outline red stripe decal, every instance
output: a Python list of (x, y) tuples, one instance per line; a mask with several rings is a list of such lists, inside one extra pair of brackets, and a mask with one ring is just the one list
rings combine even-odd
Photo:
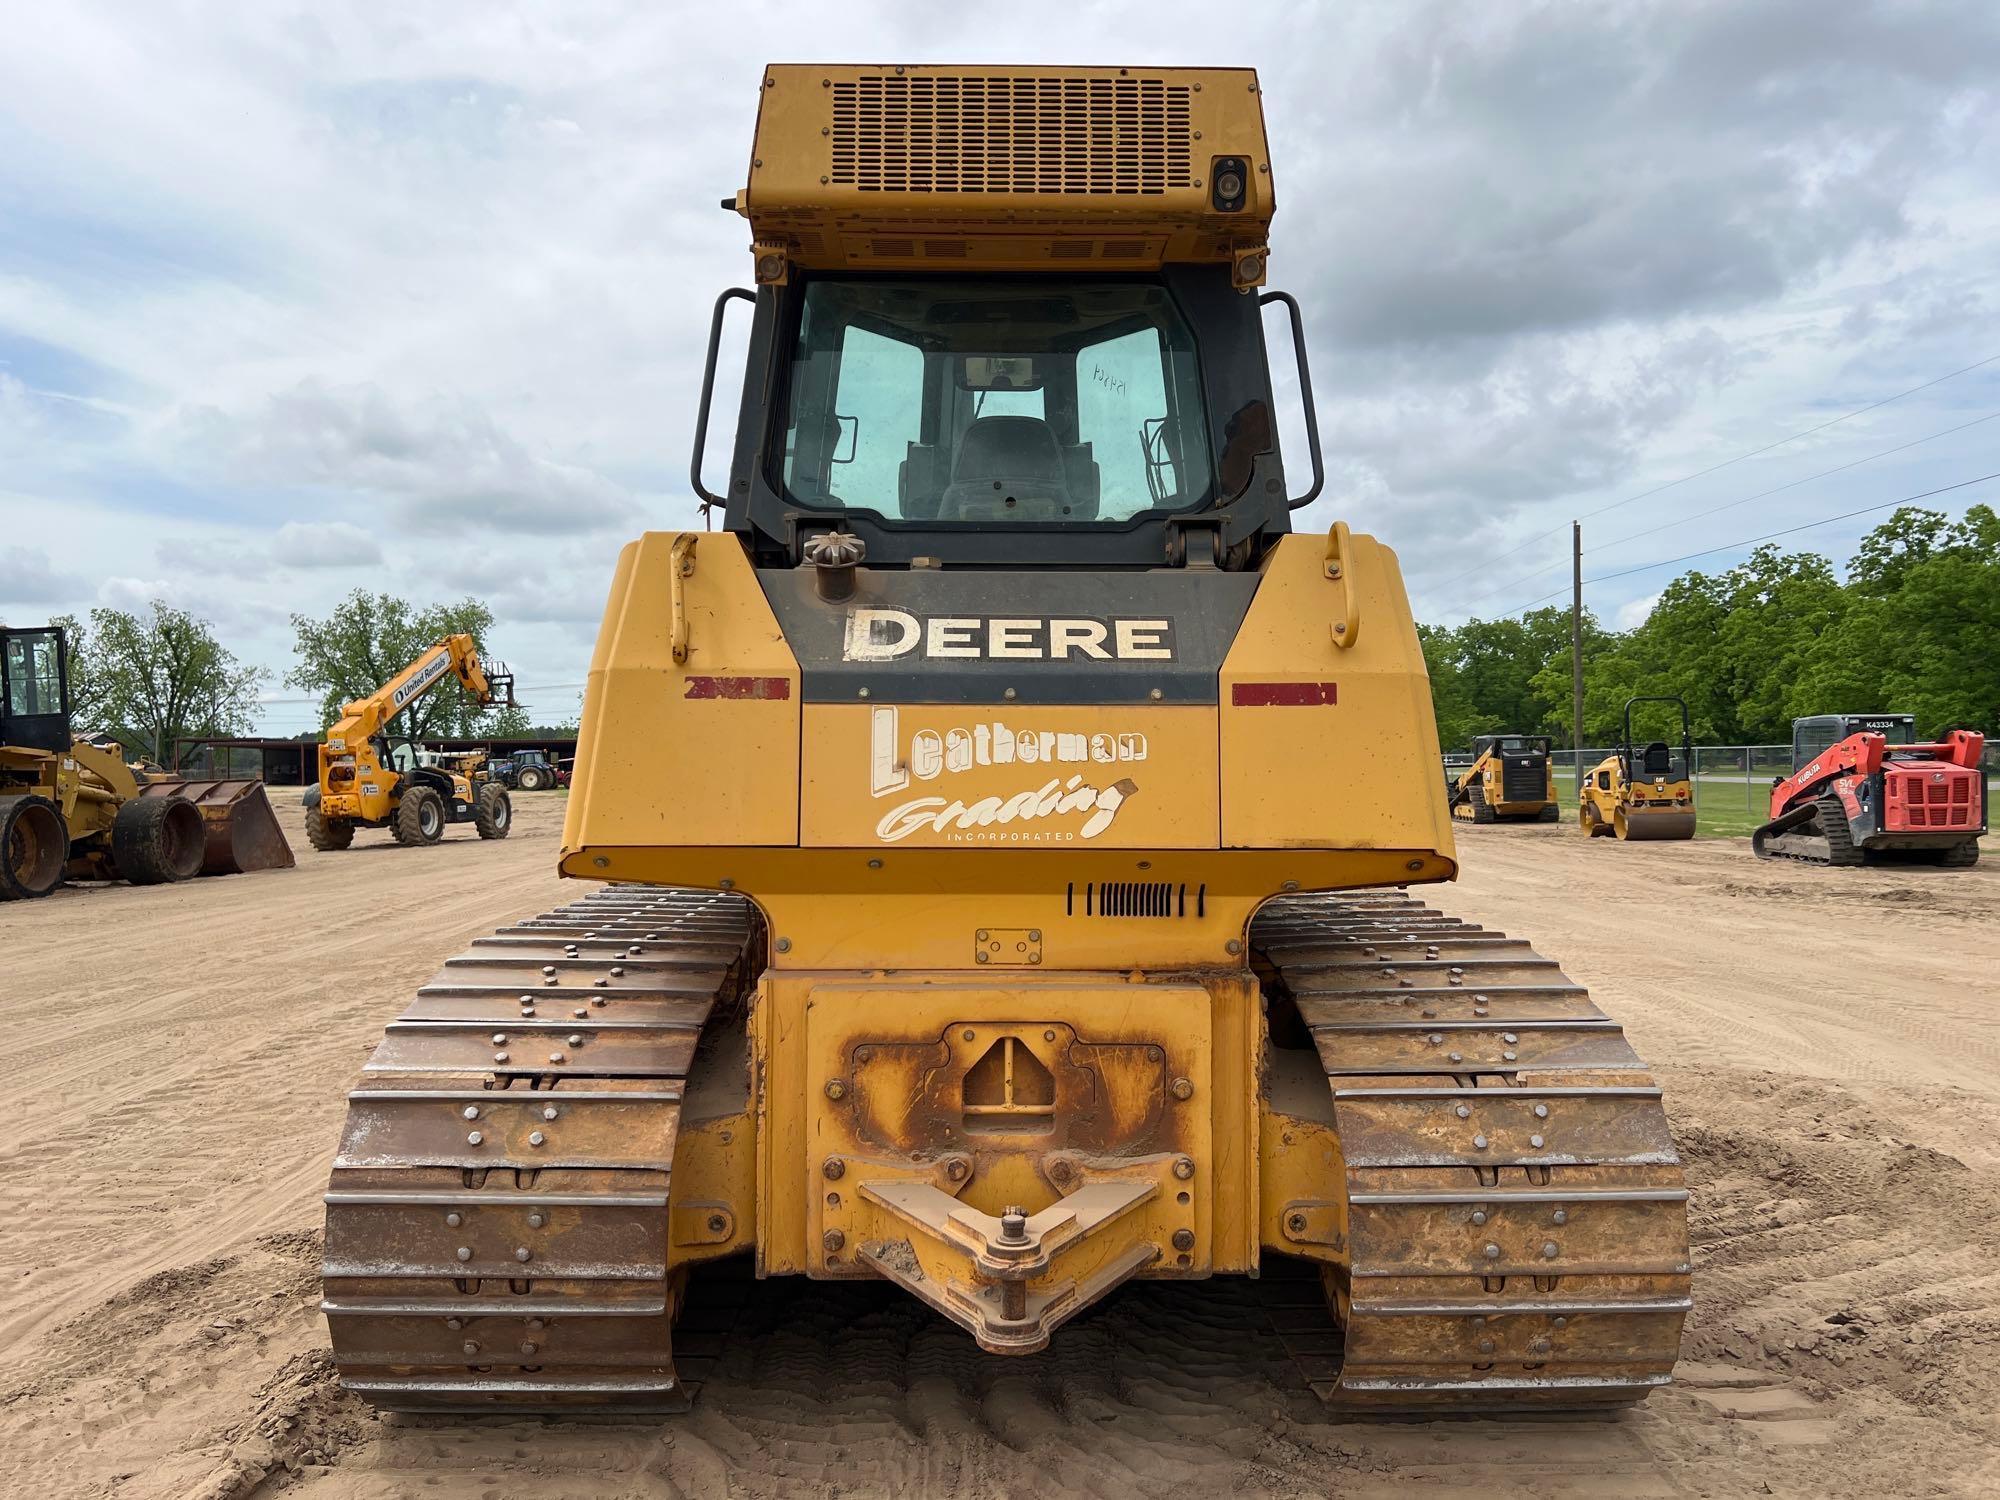
[(1259, 683), (1237, 683), (1232, 686), (1232, 705), (1239, 707), (1333, 705), (1337, 703), (1337, 684), (1333, 682), (1276, 683), (1263, 682)]
[(787, 700), (790, 696), (790, 681), (783, 677), (721, 676), (693, 675), (687, 678), (685, 699), (722, 699)]

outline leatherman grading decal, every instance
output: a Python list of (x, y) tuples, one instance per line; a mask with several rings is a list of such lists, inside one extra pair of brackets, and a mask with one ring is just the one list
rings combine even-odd
[[(896, 842), (923, 831), (945, 835), (951, 842), (1038, 842), (1096, 838), (1112, 825), (1120, 808), (1139, 790), (1130, 776), (1108, 781), (1104, 768), (1145, 761), (1148, 750), (1145, 734), (1058, 731), (1027, 724), (981, 723), (943, 730), (919, 729), (904, 744), (896, 707), (875, 707), (871, 712), (870, 793), (878, 799), (911, 789), (913, 781), (939, 781), (976, 768), (1023, 766), (1022, 788), (1007, 795), (985, 795), (970, 801), (935, 794), (901, 801), (880, 816), (875, 833), (883, 842)], [(1086, 766), (1086, 771), (1067, 771), (1070, 765)]]
[(1175, 660), (1173, 622), (1169, 618), (921, 616), (899, 609), (855, 609), (847, 615), (842, 657), (853, 662), (884, 662), (914, 655), (929, 659), (1040, 660), (1051, 661), (1111, 660), (1166, 661)]

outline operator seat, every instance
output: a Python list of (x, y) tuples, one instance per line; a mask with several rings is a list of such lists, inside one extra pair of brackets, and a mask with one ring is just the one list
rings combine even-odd
[(1038, 417), (1010, 415), (978, 418), (968, 425), (961, 439), (952, 479), (941, 495), (938, 512), (940, 520), (968, 522), (1061, 520), (1069, 517), (1071, 499), (1061, 447), (1050, 424)]
[(1670, 775), (1672, 771), (1672, 757), (1670, 748), (1665, 742), (1655, 741), (1646, 745), (1642, 752), (1641, 761), (1643, 775), (1649, 778)]

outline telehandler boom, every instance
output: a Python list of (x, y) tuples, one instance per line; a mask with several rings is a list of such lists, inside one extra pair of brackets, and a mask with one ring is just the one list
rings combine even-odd
[[(1065, 1321), (1129, 1280), (1255, 1276), (1305, 1378), (1342, 1410), (1485, 1410), (1627, 1404), (1669, 1380), (1690, 1295), (1685, 1186), (1657, 1089), (1617, 1025), (1529, 943), (1439, 915), (1397, 888), (1453, 878), (1457, 865), (1422, 654), (1394, 553), (1343, 524), (1294, 535), (1290, 518), (1319, 494), (1321, 465), (1296, 304), (1263, 285), (1274, 190), (1256, 74), (1228, 68), (812, 66), (766, 68), (748, 185), (728, 205), (749, 220), (756, 290), (724, 293), (709, 348), (738, 300), (752, 311), (729, 478), (709, 490), (697, 440), (693, 479), (722, 529), (645, 534), (621, 553), (591, 668), (559, 868), (607, 888), (476, 943), (418, 991), (363, 1070), (326, 1194), (325, 1307), (343, 1382), (388, 1410), (574, 1412), (683, 1406), (716, 1346), (675, 1332), (717, 1325), (698, 1265), (747, 1254), (759, 1275), (891, 1281), (999, 1356), (1042, 1349)], [(1303, 397), (1306, 463), (1281, 456), (1266, 329), (1289, 340)]]
[(452, 634), (437, 642), (374, 692), (345, 705), (319, 748), (319, 778), (304, 796), (307, 838), (315, 850), (328, 851), (350, 848), (356, 827), (389, 828), (396, 842), (412, 846), (438, 843), (447, 823), (472, 821), (482, 839), (505, 838), (511, 826), (511, 803), (505, 786), (479, 769), (424, 764), (413, 746), (407, 746), (399, 764), (383, 731), (391, 720), (422, 696), (454, 677), (482, 708), (515, 706), (512, 675), (483, 667), (472, 635)]

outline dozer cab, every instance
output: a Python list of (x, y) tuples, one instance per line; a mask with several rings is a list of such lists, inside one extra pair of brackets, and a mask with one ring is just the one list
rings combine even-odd
[(1976, 731), (1952, 730), (1937, 742), (1917, 743), (1911, 715), (1814, 715), (1794, 720), (1793, 773), (1773, 784), (1769, 821), (1752, 834), (1753, 851), (1759, 856), (1843, 867), (1885, 862), (1926, 862), (1960, 869), (1977, 865), (1980, 840), (1988, 827), (1987, 782), (1983, 767), (1984, 737)]
[(122, 880), (137, 885), (168, 883), (203, 874), (226, 874), (293, 866), (294, 860), (260, 781), (229, 779), (187, 780), (150, 766), (131, 766), (116, 741), (79, 738), (72, 733), (67, 634), (58, 626), (0, 630), (0, 901), (46, 896), (65, 880)]
[(484, 751), (450, 757), (390, 736), (385, 729), (398, 713), (448, 679), (456, 678), (483, 708), (515, 707), (512, 674), (482, 664), (472, 636), (454, 633), (433, 645), (376, 691), (347, 704), (318, 749), (319, 777), (303, 796), (308, 841), (315, 850), (330, 852), (350, 848), (357, 828), (387, 828), (395, 841), (409, 847), (436, 844), (449, 824), (472, 822), (481, 840), (505, 838), (511, 829), (511, 803), (505, 782), (487, 769)]
[[(1256, 74), (1238, 69), (807, 66), (767, 69), (748, 185), (728, 205), (749, 220), (756, 290), (726, 293), (710, 334), (710, 380), (726, 313), (747, 303), (750, 335), (727, 480), (692, 474), (721, 527), (644, 535), (621, 552), (590, 672), (559, 868), (600, 888), (475, 943), (417, 991), (362, 1071), (327, 1191), (324, 1303), (341, 1380), (386, 1410), (558, 1412), (677, 1409), (731, 1335), (699, 1266), (742, 1255), (759, 1275), (891, 1282), (999, 1358), (1043, 1349), (1077, 1313), (1131, 1281), (1252, 1277), (1303, 1378), (1341, 1410), (1490, 1410), (1627, 1404), (1668, 1381), (1690, 1299), (1685, 1187), (1657, 1089), (1616, 1024), (1531, 944), (1444, 916), (1404, 890), (1457, 873), (1424, 662), (1394, 553), (1344, 525), (1294, 534), (1321, 471), (1297, 308), (1262, 285), (1274, 193)], [(1296, 359), (1308, 454), (1280, 455), (1266, 313)]]
[(1478, 824), (1490, 824), (1501, 821), (1555, 821), (1560, 817), (1555, 788), (1550, 737), (1537, 735), (1500, 734), (1475, 737), (1470, 764), (1460, 770), (1448, 793), (1452, 816)]
[[(1582, 776), (1579, 791), (1579, 826), (1589, 837), (1614, 836), (1619, 840), (1650, 841), (1690, 839), (1695, 835), (1696, 817), (1692, 776), (1693, 756), (1690, 716), (1683, 698), (1657, 695), (1630, 698), (1624, 708), (1620, 748)], [(1646, 703), (1674, 704), (1679, 709), (1681, 732), (1679, 759), (1666, 741), (1656, 740), (1638, 746), (1632, 734), (1633, 708)]]

